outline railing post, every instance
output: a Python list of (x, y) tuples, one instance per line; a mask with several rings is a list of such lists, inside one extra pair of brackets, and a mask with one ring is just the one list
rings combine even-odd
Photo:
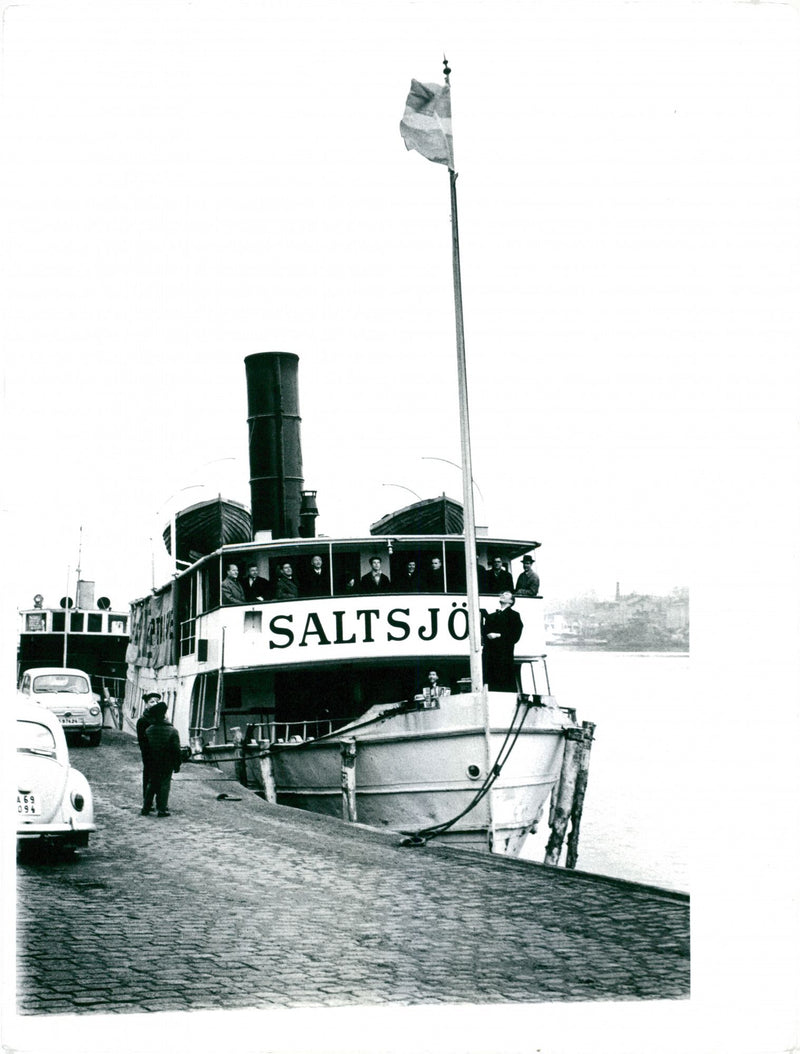
[(342, 811), (344, 821), (357, 822), (356, 795), (356, 742), (354, 738), (344, 738), (340, 746), (341, 756)]

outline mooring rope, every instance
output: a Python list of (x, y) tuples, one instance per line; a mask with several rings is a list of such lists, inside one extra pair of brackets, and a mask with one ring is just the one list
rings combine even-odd
[[(520, 697), (517, 701), (517, 708), (504, 740), (499, 750), (494, 764), (472, 800), (463, 810), (450, 820), (414, 832), (402, 831), (407, 837), (400, 842), (401, 847), (416, 847), (425, 845), (429, 839), (439, 836), (448, 830), (459, 820), (477, 806), (486, 795), (498, 778), (516, 743), (530, 709), (533, 704), (531, 699)], [(517, 729), (513, 729), (519, 713), (523, 713)]]

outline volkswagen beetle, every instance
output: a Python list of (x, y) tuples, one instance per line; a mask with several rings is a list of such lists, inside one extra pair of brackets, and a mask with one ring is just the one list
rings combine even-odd
[(17, 841), (18, 848), (25, 842), (38, 841), (54, 842), (68, 849), (87, 846), (90, 833), (95, 829), (92, 791), (84, 775), (71, 767), (65, 734), (57, 716), (39, 704), (19, 702), (16, 708)]

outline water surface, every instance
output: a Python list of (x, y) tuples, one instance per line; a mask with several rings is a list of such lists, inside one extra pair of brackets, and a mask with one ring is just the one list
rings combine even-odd
[[(689, 661), (688, 653), (620, 652), (551, 648), (547, 656), (551, 688), (560, 705), (576, 707), (579, 720), (590, 720), (597, 724), (579, 840), (578, 869), (684, 891), (689, 891), (690, 804), (692, 789), (690, 736)], [(546, 809), (539, 831), (529, 837), (522, 851), (523, 858), (542, 861), (549, 832)]]

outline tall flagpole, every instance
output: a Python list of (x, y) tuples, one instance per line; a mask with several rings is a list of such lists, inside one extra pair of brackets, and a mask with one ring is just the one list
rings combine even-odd
[[(456, 184), (457, 174), (453, 168), (449, 168), (451, 210), (453, 274), (458, 372), (459, 405), (464, 516), (464, 528), (469, 626), (470, 674), (473, 692), (483, 692), (483, 687), (477, 559), (468, 400), (458, 226)], [(449, 86), (450, 69), (445, 56), (444, 61), (445, 83)]]

